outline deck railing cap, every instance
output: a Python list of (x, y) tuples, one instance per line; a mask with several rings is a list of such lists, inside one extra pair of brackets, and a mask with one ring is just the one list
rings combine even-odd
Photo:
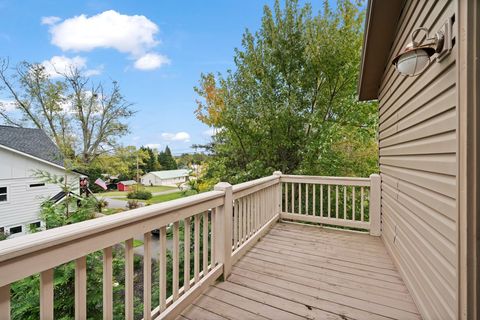
[(214, 186), (214, 190), (217, 191), (224, 191), (230, 188), (231, 190), (232, 186), (230, 183), (226, 182), (219, 182)]

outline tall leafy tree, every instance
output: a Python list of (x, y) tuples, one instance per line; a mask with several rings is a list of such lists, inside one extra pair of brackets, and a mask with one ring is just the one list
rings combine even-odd
[(102, 83), (94, 83), (77, 69), (73, 68), (53, 78), (46, 71), (42, 65), (23, 62), (11, 71), (8, 60), (0, 60), (0, 92), (12, 99), (18, 113), (7, 112), (6, 108), (0, 104), (0, 116), (6, 123), (17, 126), (32, 126), (44, 130), (60, 148), (65, 156), (72, 159), (78, 157), (82, 163), (87, 165), (96, 159), (99, 155), (112, 149), (120, 137), (128, 133), (128, 126), (126, 120), (134, 114), (131, 103), (127, 102), (121, 92), (117, 82), (113, 81), (108, 90)]
[(199, 85), (195, 90), (199, 96), (196, 114), (200, 121), (217, 129), (211, 144), (205, 147), (213, 154), (207, 168), (211, 179), (225, 179), (231, 182), (237, 182), (269, 174), (276, 170), (291, 173), (342, 175), (366, 175), (376, 170), (376, 104), (357, 101), (356, 90), (361, 51), (364, 14), (359, 3), (341, 0), (334, 9), (325, 0), (322, 11), (313, 17), (310, 4), (302, 6), (295, 0), (286, 0), (283, 7), (277, 0), (272, 8), (265, 6), (260, 29), (254, 33), (246, 30), (243, 36), (241, 48), (235, 50), (234, 60), (236, 68), (225, 75), (202, 74)]

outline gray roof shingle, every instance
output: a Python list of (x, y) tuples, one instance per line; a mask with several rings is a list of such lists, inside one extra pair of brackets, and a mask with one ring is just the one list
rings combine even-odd
[(59, 149), (50, 138), (46, 135), (44, 131), (40, 129), (24, 128), (0, 125), (0, 145), (22, 152), (41, 159), (58, 165), (63, 166), (63, 158)]

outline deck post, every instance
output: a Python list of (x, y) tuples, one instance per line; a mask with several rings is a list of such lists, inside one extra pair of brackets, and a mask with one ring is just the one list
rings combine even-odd
[(280, 171), (277, 171), (273, 172), (274, 177), (275, 176), (278, 176), (279, 180), (279, 181), (277, 185), (277, 194), (275, 198), (275, 202), (276, 214), (280, 215), (282, 211), (282, 184), (281, 180), (282, 172)]
[(370, 177), (370, 201), (369, 208), (370, 230), (370, 235), (375, 236), (381, 236), (381, 179), (380, 175), (376, 174), (372, 174)]
[(220, 191), (224, 192), (224, 204), (217, 208), (216, 221), (216, 244), (215, 242), (216, 249), (217, 261), (223, 264), (223, 279), (226, 280), (231, 272), (232, 239), (232, 232), (233, 202), (232, 187), (229, 183), (221, 182), (214, 186), (214, 191)]

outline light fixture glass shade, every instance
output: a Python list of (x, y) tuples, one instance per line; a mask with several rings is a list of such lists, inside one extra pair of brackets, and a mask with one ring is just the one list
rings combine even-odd
[(413, 76), (418, 74), (422, 72), (427, 66), (429, 64), (430, 56), (427, 51), (422, 48), (418, 48), (404, 53), (399, 57), (395, 64), (398, 71), (402, 74), (408, 76)]

